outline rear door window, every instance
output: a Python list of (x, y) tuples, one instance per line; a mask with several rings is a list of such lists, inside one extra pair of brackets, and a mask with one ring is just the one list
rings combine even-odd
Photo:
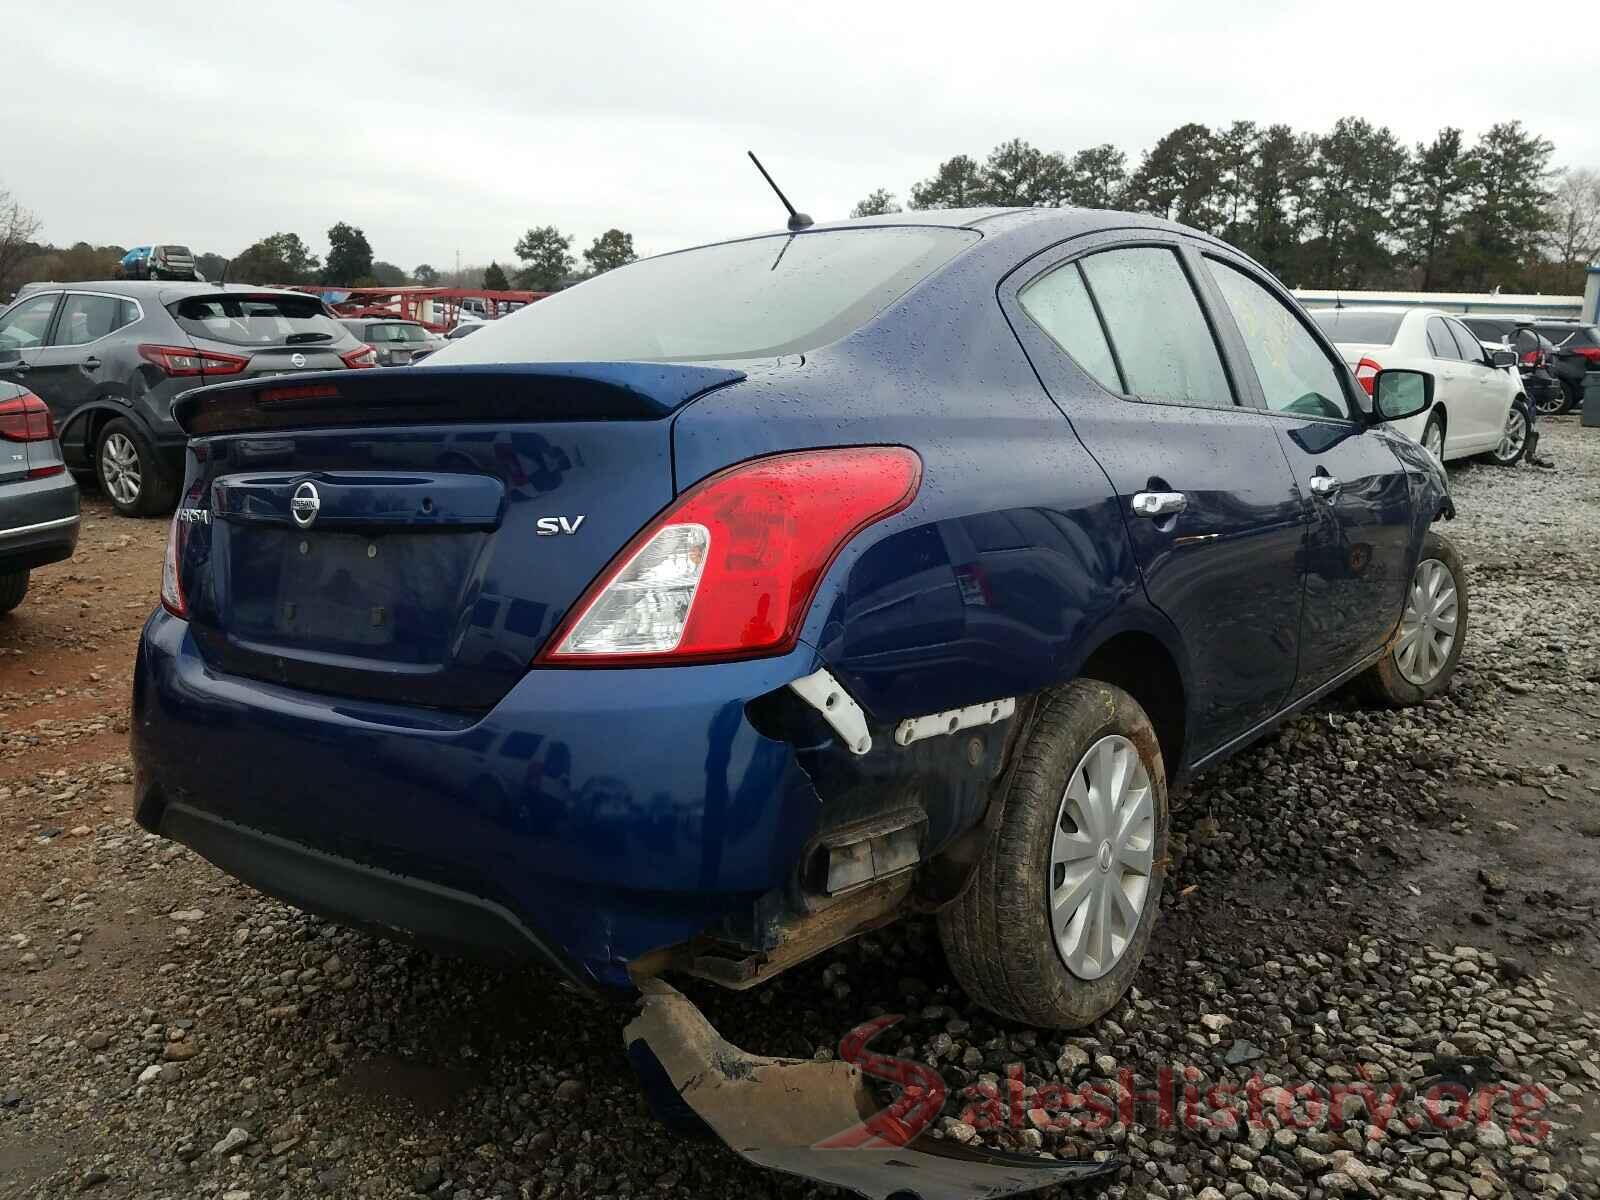
[(1073, 359), (1108, 390), (1121, 393), (1127, 390), (1119, 374), (1104, 330), (1077, 265), (1069, 263), (1030, 283), (1019, 294), (1019, 303), (1032, 320)]
[(1426, 323), (1426, 338), (1430, 351), (1434, 357), (1442, 359), (1460, 360), (1461, 354), (1443, 319), (1439, 317), (1431, 317)]
[(138, 310), (132, 302), (122, 298), (95, 294), (69, 293), (64, 300), (51, 342), (55, 346), (82, 345), (106, 336), (137, 318)]
[(1146, 400), (1215, 407), (1233, 407), (1236, 403), (1213, 336), (1195, 292), (1174, 250), (1162, 247), (1132, 247), (1093, 253), (1079, 261), (1091, 294), (1104, 320), (1106, 333), (1129, 393)]
[(40, 346), (44, 340), (59, 297), (57, 292), (26, 299), (12, 308), (4, 317), (0, 317), (0, 349), (13, 350), (24, 350)]
[(1447, 321), (1446, 325), (1454, 336), (1463, 359), (1475, 363), (1484, 361), (1485, 352), (1479, 341), (1471, 332), (1457, 321)]
[(313, 297), (230, 295), (188, 297), (170, 307), (179, 326), (191, 336), (223, 343), (246, 346), (307, 344), (336, 340), (344, 328), (328, 315), (321, 301)]
[(383, 343), (421, 343), (427, 340), (426, 331), (420, 326), (401, 323), (389, 323), (369, 326), (367, 341), (374, 344)]
[(1267, 407), (1273, 411), (1336, 419), (1351, 418), (1341, 380), (1343, 372), (1289, 308), (1263, 286), (1233, 265), (1207, 256), (1204, 260), (1237, 326), (1261, 386)]

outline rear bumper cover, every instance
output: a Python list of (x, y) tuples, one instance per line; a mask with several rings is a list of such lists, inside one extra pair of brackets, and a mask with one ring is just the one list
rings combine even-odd
[(806, 647), (782, 659), (670, 669), (530, 671), (494, 709), (481, 717), (323, 696), (220, 673), (203, 660), (186, 623), (158, 610), (146, 625), (136, 665), (132, 737), (137, 815), (143, 827), (189, 844), (228, 872), (269, 893), (332, 919), (491, 959), (555, 963), (575, 983), (632, 994), (627, 962), (749, 912), (754, 899), (786, 882), (818, 820), (818, 799), (789, 745), (762, 735), (747, 719), (745, 703), (816, 669), (815, 654)]
[(0, 572), (30, 569), (69, 558), (74, 552), (78, 540), (80, 527), (78, 488), (71, 475), (64, 472), (58, 475), (6, 485), (0, 492)]

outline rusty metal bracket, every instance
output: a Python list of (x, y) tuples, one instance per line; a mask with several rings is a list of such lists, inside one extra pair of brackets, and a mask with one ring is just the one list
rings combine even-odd
[(787, 1059), (750, 1055), (722, 1038), (693, 1003), (660, 979), (639, 980), (643, 1010), (624, 1030), (624, 1041), (643, 1082), (670, 1093), (651, 1097), (657, 1106), (679, 1112), (685, 1105), (733, 1150), (752, 1164), (845, 1188), (870, 1200), (981, 1200), (1111, 1176), (1120, 1169), (1121, 1161), (1056, 1160), (980, 1149), (919, 1134), (902, 1139), (895, 1136), (896, 1121), (883, 1121), (861, 1068), (849, 1062)]

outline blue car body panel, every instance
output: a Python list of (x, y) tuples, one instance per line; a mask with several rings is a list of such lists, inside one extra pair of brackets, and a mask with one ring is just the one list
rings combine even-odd
[[(1159, 658), (1176, 740), (1163, 743), (1172, 776), (1244, 743), (1335, 677), (1371, 660), (1393, 630), (1422, 535), (1444, 501), (1438, 465), (1385, 430), (1266, 412), (1232, 325), (1217, 324), (1238, 408), (1144, 404), (1104, 391), (1021, 312), (1015, 294), (1032, 277), (1092, 248), (1143, 238), (1251, 265), (1218, 243), (1161, 221), (1079, 211), (906, 217), (967, 223), (985, 236), (841, 340), (811, 352), (740, 364), (546, 364), (500, 368), (432, 367), (339, 375), (337, 400), (269, 406), (247, 385), (205, 389), (182, 401), (190, 432), (182, 570), (188, 619), (157, 611), (144, 632), (135, 681), (134, 742), (140, 822), (190, 840), (196, 813), (246, 848), (201, 847), (244, 878), (299, 904), (383, 928), (381, 887), (492, 902), (575, 982), (626, 991), (629, 962), (706, 934), (762, 953), (797, 912), (801, 870), (820, 835), (887, 812), (918, 811), (924, 863), (980, 830), (1032, 696), (1073, 678), (1111, 646)], [(851, 539), (825, 574), (791, 653), (741, 662), (618, 669), (533, 666), (541, 647), (622, 545), (688, 487), (737, 461), (789, 450), (846, 445), (909, 445), (923, 460), (922, 486), (910, 506)], [(854, 756), (786, 685), (825, 666), (865, 712), (874, 746)], [(1013, 697), (1018, 715), (971, 735), (896, 744), (901, 720)], [(1186, 491), (1192, 506), (1164, 527), (1129, 516), (1130, 494), (1166, 485)], [(265, 864), (286, 847), (318, 852), (315, 887)], [(314, 537), (295, 527), (289, 499), (309, 479), (322, 496)], [(1316, 508), (1307, 487), (1318, 470), (1335, 470), (1347, 483), (1338, 504)], [(540, 518), (581, 515), (583, 536), (542, 537)]]

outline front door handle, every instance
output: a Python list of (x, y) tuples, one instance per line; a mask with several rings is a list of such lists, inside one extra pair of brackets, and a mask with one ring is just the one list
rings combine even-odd
[(1340, 480), (1330, 475), (1325, 474), (1313, 476), (1310, 481), (1310, 489), (1315, 496), (1325, 499), (1330, 499), (1339, 493), (1342, 484)]
[(25, 373), (30, 369), (30, 365), (26, 361), (19, 360), (17, 361), (0, 365), (0, 373)]
[(97, 370), (101, 365), (101, 360), (95, 356), (90, 356), (83, 360), (81, 366), (86, 370)]
[(1181, 513), (1187, 508), (1187, 497), (1182, 492), (1142, 492), (1134, 495), (1131, 502), (1132, 511), (1136, 516), (1153, 518)]

